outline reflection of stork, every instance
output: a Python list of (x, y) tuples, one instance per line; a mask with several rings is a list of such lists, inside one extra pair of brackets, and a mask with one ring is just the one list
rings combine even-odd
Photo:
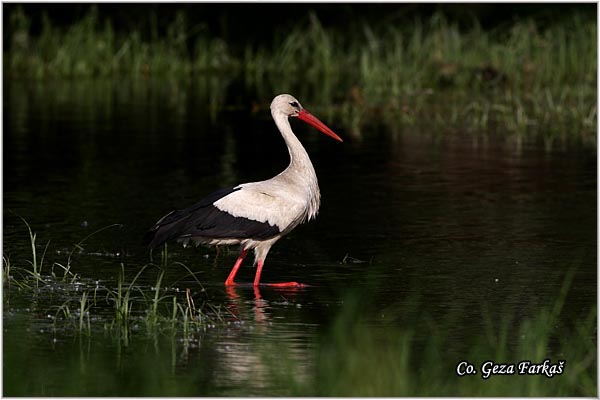
[[(159, 220), (144, 237), (144, 242), (151, 247), (156, 247), (173, 238), (187, 243), (190, 239), (197, 244), (216, 245), (241, 244), (241, 252), (224, 285), (234, 285), (234, 278), (249, 249), (254, 249), (257, 268), (253, 286), (258, 286), (265, 258), (274, 243), (298, 225), (316, 217), (320, 203), (320, 194), (316, 174), (307, 152), (292, 131), (288, 118), (297, 117), (337, 140), (342, 141), (340, 137), (319, 120), (303, 108), (293, 96), (284, 93), (274, 98), (271, 104), (271, 114), (286, 143), (290, 156), (290, 164), (282, 173), (268, 180), (243, 184), (217, 191), (195, 204), (185, 209), (173, 211)], [(267, 284), (273, 286), (303, 286), (295, 282)]]
[[(225, 288), (228, 299), (227, 308), (232, 315), (237, 320), (241, 320), (245, 317), (241, 311), (246, 308), (247, 304), (245, 300), (241, 298), (237, 290), (238, 286), (236, 285), (227, 285)], [(265, 310), (268, 306), (268, 302), (262, 298), (259, 286), (253, 286), (254, 300), (252, 309), (254, 313), (254, 321), (257, 323), (262, 323), (267, 322), (267, 317), (265, 314)], [(290, 286), (282, 290), (296, 290), (298, 288)], [(279, 290), (283, 289), (276, 289)]]
[[(257, 328), (270, 321), (270, 314), (273, 308), (270, 301), (263, 298), (260, 286), (252, 286), (254, 301), (248, 301), (248, 296), (242, 297), (238, 290), (243, 290), (243, 285), (229, 285), (224, 288), (228, 299), (227, 308), (235, 320), (248, 320), (250, 308)], [(303, 289), (300, 286), (291, 286), (273, 288), (276, 292), (278, 300), (295, 299), (297, 294)]]

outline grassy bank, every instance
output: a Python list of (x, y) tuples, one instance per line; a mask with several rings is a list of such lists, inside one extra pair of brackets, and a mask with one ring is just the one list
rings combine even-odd
[(5, 59), (5, 66), (12, 77), (42, 78), (115, 76), (120, 74), (153, 75), (244, 72), (249, 80), (263, 81), (268, 74), (282, 75), (290, 79), (296, 74), (301, 81), (315, 82), (321, 79), (347, 81), (364, 87), (364, 93), (382, 96), (397, 95), (408, 91), (441, 86), (467, 87), (504, 84), (530, 89), (555, 87), (566, 84), (594, 84), (596, 77), (596, 19), (573, 13), (569, 18), (541, 27), (532, 20), (519, 20), (508, 26), (485, 32), (474, 20), (470, 28), (461, 28), (440, 14), (435, 14), (428, 20), (414, 20), (407, 24), (393, 23), (376, 27), (364, 22), (359, 30), (349, 32), (341, 28), (324, 26), (315, 13), (283, 32), (275, 32), (271, 43), (236, 45), (211, 36), (199, 27), (188, 24), (184, 13), (178, 13), (163, 37), (134, 28), (117, 33), (110, 19), (101, 19), (96, 9), (91, 8), (89, 13), (71, 26), (58, 28), (45, 16), (39, 36), (30, 34), (31, 20), (20, 10), (13, 11), (9, 23), (9, 44)]
[(567, 136), (594, 136), (596, 129), (596, 20), (582, 13), (574, 13), (554, 23), (539, 24), (532, 19), (518, 20), (491, 30), (484, 30), (474, 21), (469, 27), (459, 26), (439, 13), (428, 19), (374, 26), (366, 22), (356, 24), (360, 29), (347, 30), (324, 25), (314, 13), (283, 32), (275, 32), (270, 43), (240, 45), (212, 36), (198, 26), (187, 23), (185, 13), (178, 13), (163, 36), (133, 28), (117, 33), (110, 19), (102, 19), (92, 7), (90, 12), (71, 26), (60, 28), (44, 17), (39, 36), (30, 33), (31, 20), (23, 12), (13, 11), (9, 22), (8, 50), (4, 55), (5, 78), (15, 79), (148, 78), (166, 78), (190, 81), (209, 75), (227, 80), (242, 79), (248, 92), (255, 92), (259, 98), (271, 98), (273, 93), (291, 92), (303, 99), (335, 107), (335, 112), (351, 114), (355, 131), (360, 131), (361, 120), (385, 117), (393, 124), (412, 124), (425, 120), (477, 130), (495, 128), (519, 133), (568, 131)]

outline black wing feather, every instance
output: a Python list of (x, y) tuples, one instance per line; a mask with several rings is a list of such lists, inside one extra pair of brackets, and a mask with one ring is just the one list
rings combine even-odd
[(245, 239), (249, 238), (264, 240), (280, 234), (279, 228), (268, 223), (234, 216), (218, 209), (212, 203), (242, 188), (238, 187), (231, 187), (216, 191), (186, 209), (172, 211), (159, 220), (144, 236), (142, 243), (151, 247), (157, 247), (172, 239), (190, 237), (212, 239)]

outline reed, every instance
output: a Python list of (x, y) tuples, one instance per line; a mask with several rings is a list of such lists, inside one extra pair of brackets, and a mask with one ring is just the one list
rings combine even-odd
[[(178, 13), (163, 36), (145, 34), (137, 26), (116, 34), (110, 19), (101, 20), (93, 6), (87, 15), (69, 27), (59, 29), (46, 17), (40, 35), (31, 36), (29, 17), (22, 11), (14, 11), (8, 24), (10, 39), (4, 57), (4, 68), (7, 77), (28, 79), (125, 77), (134, 78), (167, 78), (185, 82), (202, 81), (208, 76), (221, 82), (222, 90), (241, 76), (248, 91), (255, 91), (261, 99), (282, 91), (294, 93), (307, 102), (328, 107), (327, 114), (351, 114), (350, 129), (359, 133), (365, 123), (386, 115), (392, 125), (413, 125), (425, 120), (447, 125), (448, 121), (474, 131), (494, 127), (519, 134), (544, 133), (550, 128), (557, 137), (557, 127), (569, 126), (573, 135), (595, 136), (596, 126), (596, 91), (597, 51), (595, 19), (581, 12), (542, 26), (533, 19), (523, 19), (486, 31), (474, 20), (470, 26), (461, 27), (439, 12), (429, 18), (377, 25), (358, 21), (352, 30), (324, 26), (315, 13), (282, 32), (275, 32), (271, 43), (250, 44), (228, 43), (219, 37), (212, 37), (200, 26), (190, 25), (183, 13)], [(223, 101), (214, 97), (211, 103), (211, 116)]]
[(463, 87), (493, 86), (504, 83), (525, 88), (556, 87), (566, 83), (594, 84), (596, 77), (596, 20), (582, 13), (574, 13), (569, 17), (542, 28), (532, 19), (519, 20), (508, 26), (485, 32), (475, 20), (468, 28), (460, 28), (441, 13), (436, 13), (427, 20), (406, 21), (378, 26), (364, 22), (358, 24), (363, 28), (350, 31), (335, 27), (325, 27), (314, 12), (284, 32), (276, 32), (272, 44), (262, 43), (257, 46), (243, 46), (239, 49), (219, 38), (211, 37), (200, 26), (190, 26), (183, 12), (178, 12), (162, 38), (155, 33), (148, 39), (141, 39), (146, 35), (135, 26), (117, 35), (110, 19), (100, 20), (96, 7), (91, 7), (89, 13), (69, 27), (59, 29), (45, 16), (41, 33), (37, 36), (31, 35), (29, 18), (20, 8), (13, 11), (8, 25), (10, 42), (5, 57), (5, 66), (11, 77), (94, 77), (121, 74), (168, 76), (210, 72), (233, 73), (243, 72), (248, 82), (276, 81), (286, 81), (292, 84), (318, 84), (324, 80), (333, 83), (332, 87), (353, 82), (364, 88), (364, 94), (370, 96), (395, 95), (425, 88), (452, 85)]
[(36, 37), (31, 37), (28, 30), (30, 25), (29, 17), (19, 8), (11, 16), (9, 23), (11, 31), (11, 49), (6, 55), (5, 68), (10, 69), (12, 77), (43, 78), (51, 77), (58, 78), (103, 77), (116, 75), (157, 76), (183, 76), (195, 71), (220, 69), (228, 67), (234, 62), (228, 54), (227, 44), (221, 40), (196, 34), (195, 54), (191, 54), (187, 51), (188, 29), (184, 12), (178, 13), (162, 39), (155, 36), (148, 41), (142, 39), (143, 33), (134, 27), (122, 35), (116, 33), (110, 20), (101, 21), (96, 7), (92, 7), (79, 21), (63, 29), (55, 26), (47, 16), (43, 17), (41, 33)]

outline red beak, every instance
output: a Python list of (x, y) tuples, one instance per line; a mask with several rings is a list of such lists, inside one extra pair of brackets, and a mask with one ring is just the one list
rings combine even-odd
[(298, 114), (297, 117), (303, 121), (311, 125), (327, 135), (341, 142), (343, 142), (342, 138), (340, 137), (322, 122), (317, 118), (306, 110), (302, 109)]

